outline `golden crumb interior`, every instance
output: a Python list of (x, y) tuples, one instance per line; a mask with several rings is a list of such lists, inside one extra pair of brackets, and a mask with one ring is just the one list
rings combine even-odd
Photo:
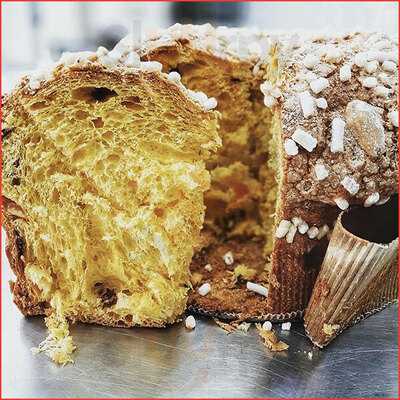
[[(21, 207), (25, 216), (14, 220), (14, 226), (25, 243), (24, 259), (26, 276), (31, 282), (31, 294), (39, 302), (49, 303), (55, 314), (69, 319), (123, 326), (141, 325), (160, 326), (173, 322), (185, 310), (189, 280), (188, 268), (204, 219), (203, 193), (209, 186), (209, 176), (203, 160), (218, 143), (215, 113), (205, 112), (185, 98), (175, 85), (151, 73), (141, 73), (124, 82), (107, 73), (92, 74), (78, 71), (43, 88), (34, 96), (25, 96), (6, 121), (13, 133), (4, 141), (3, 195)], [(56, 324), (52, 318), (48, 322), (49, 328), (62, 326), (62, 321)], [(53, 331), (53, 338), (67, 336)], [(54, 358), (59, 358), (57, 351), (49, 351)]]
[[(253, 75), (253, 64), (244, 61), (222, 60), (201, 51), (185, 47), (179, 49), (161, 48), (148, 55), (150, 59), (159, 61), (163, 64), (165, 71), (176, 71), (181, 74), (183, 83), (192, 90), (198, 90), (216, 98), (218, 102), (217, 108), (221, 115), (219, 131), (223, 144), (219, 151), (206, 163), (211, 175), (211, 188), (205, 194), (206, 216), (205, 226), (202, 232), (202, 250), (197, 253), (192, 263), (193, 282), (195, 286), (206, 282), (211, 282), (212, 292), (205, 297), (192, 293), (195, 305), (207, 310), (218, 311), (242, 311), (245, 287), (236, 278), (231, 279), (235, 274), (235, 269), (245, 261), (248, 265), (243, 266), (258, 271), (251, 279), (268, 287), (269, 256), (273, 249), (275, 217), (279, 177), (276, 172), (280, 158), (278, 154), (280, 130), (279, 116), (264, 105), (260, 85), (266, 79), (275, 82), (278, 77), (278, 65), (273, 48), (269, 63), (264, 66), (264, 77)], [(233, 265), (228, 265), (220, 260), (224, 253), (234, 249), (237, 255)], [(263, 263), (244, 255), (243, 251), (253, 251), (262, 256)], [(251, 294), (255, 309), (262, 310), (256, 295)], [(212, 272), (204, 270), (204, 265), (214, 263)], [(258, 249), (251, 250), (254, 241)]]

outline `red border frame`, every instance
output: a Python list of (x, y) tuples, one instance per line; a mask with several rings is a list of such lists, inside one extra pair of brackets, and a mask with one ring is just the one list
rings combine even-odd
[[(349, 0), (265, 0), (245, 0), (245, 2), (287, 3), (294, 2), (310, 2), (314, 3), (349, 2)], [(5, 399), (2, 394), (2, 360), (3, 348), (2, 325), (3, 318), (2, 307), (2, 297), (0, 299), (0, 399)], [(398, 3), (398, 8), (397, 12), (398, 26), (397, 39), (400, 40), (400, 0), (353, 0), (354, 2), (369, 3)], [(2, 26), (2, 3), (18, 3), (29, 2), (25, 0), (0, 0), (0, 29)], [(2, 29), (0, 31), (0, 70), (1, 74), (0, 85), (0, 93), (2, 93)], [(398, 379), (400, 371), (400, 330), (397, 323), (398, 349)], [(102, 398), (96, 397), (74, 397), (74, 399), (87, 400), (96, 400)], [(398, 251), (398, 285), (400, 288), (400, 254)], [(136, 0), (132, 1), (118, 0), (99, 0), (102, 2), (137, 2)], [(0, 129), (2, 125), (2, 99), (0, 99)], [(219, 0), (219, 2), (241, 2), (237, 0)], [(2, 274), (0, 274), (0, 291), (2, 296)], [(164, 2), (174, 2), (167, 0), (147, 0), (147, 2), (161, 1)], [(2, 141), (0, 138), (0, 157), (2, 160)], [(400, 172), (400, 157), (398, 153), (398, 172)], [(194, 0), (182, 0), (178, 2), (197, 2)], [(310, 398), (309, 399), (322, 400), (331, 398)], [(398, 323), (400, 320), (400, 308), (398, 308)], [(74, 2), (66, 0), (57, 0), (57, 2)], [(54, 0), (33, 1), (36, 2), (49, 2)], [(398, 58), (400, 61), (400, 49), (398, 46)], [(1, 252), (0, 257), (0, 265), (3, 266)], [(400, 384), (398, 380), (398, 392), (400, 396)], [(19, 398), (25, 400), (36, 399), (37, 398)], [(96, 2), (96, 0), (85, 0), (85, 2)], [(197, 0), (199, 2), (213, 2), (205, 0)], [(0, 177), (0, 191), (2, 188), (2, 182)], [(400, 216), (398, 222), (398, 227), (400, 231)], [(2, 230), (0, 230), (0, 240), (2, 240)], [(49, 397), (49, 399), (61, 399), (63, 398)], [(157, 399), (155, 398), (135, 398), (138, 399)], [(365, 398), (352, 398), (356, 400), (367, 399)], [(400, 96), (398, 93), (398, 104), (400, 104)], [(400, 180), (398, 183), (398, 191), (400, 191)], [(400, 290), (397, 297), (400, 301)], [(2, 198), (0, 198), (0, 205), (2, 205)], [(2, 167), (0, 164), (0, 172), (2, 172)], [(129, 399), (127, 398), (114, 398), (117, 399)], [(337, 400), (346, 398), (334, 398)], [(196, 400), (201, 398), (191, 398)], [(400, 108), (398, 111), (400, 117)], [(249, 400), (250, 398), (245, 398), (245, 400)], [(234, 398), (225, 398), (228, 399), (236, 399)], [(394, 398), (385, 398), (388, 399), (396, 399)], [(170, 398), (164, 398), (167, 400)]]

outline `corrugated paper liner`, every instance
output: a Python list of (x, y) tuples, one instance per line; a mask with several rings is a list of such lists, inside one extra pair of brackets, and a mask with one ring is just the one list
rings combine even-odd
[(314, 344), (323, 348), (345, 329), (389, 304), (397, 300), (398, 274), (398, 232), (397, 225), (398, 221), (397, 196), (393, 196), (385, 205), (368, 208), (358, 208), (340, 214), (333, 231), (327, 251), (313, 290), (304, 318), (304, 324), (307, 334)]

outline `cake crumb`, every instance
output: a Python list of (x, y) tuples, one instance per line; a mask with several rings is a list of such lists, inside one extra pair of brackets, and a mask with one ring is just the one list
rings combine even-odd
[(336, 324), (328, 324), (324, 323), (323, 327), (323, 331), (326, 335), (331, 336), (337, 332), (340, 328), (340, 325)]
[(200, 284), (203, 279), (203, 275), (197, 272), (194, 272), (193, 274), (192, 272), (191, 279), (190, 278), (192, 285), (196, 286), (196, 285)]
[(234, 274), (235, 280), (242, 278), (245, 280), (250, 280), (254, 278), (258, 272), (254, 269), (250, 268), (244, 264), (238, 264), (240, 265), (236, 266), (233, 272)]
[(251, 327), (251, 323), (243, 322), (237, 326), (237, 330), (239, 330), (245, 333), (247, 333), (250, 327)]
[(228, 323), (223, 322), (215, 318), (214, 319), (215, 323), (221, 328), (228, 334), (235, 332), (238, 328), (238, 324), (234, 322)]
[(269, 331), (263, 329), (261, 325), (262, 324), (256, 324), (256, 327), (263, 341), (264, 346), (266, 347), (270, 350), (275, 352), (276, 351), (284, 351), (288, 349), (289, 345), (286, 343), (278, 339), (276, 334), (273, 330)]

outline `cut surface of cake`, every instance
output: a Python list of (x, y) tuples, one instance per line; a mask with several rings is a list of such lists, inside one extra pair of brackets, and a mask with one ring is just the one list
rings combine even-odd
[(203, 192), (209, 188), (210, 178), (204, 162), (220, 143), (217, 133), (217, 115), (204, 102), (194, 101), (182, 86), (168, 79), (158, 63), (137, 63), (132, 67), (123, 60), (113, 60), (112, 54), (81, 53), (65, 55), (56, 66), (47, 72), (46, 80), (36, 75), (27, 78), (5, 99), (3, 131), (3, 218), (8, 238), (8, 257), (17, 279), (11, 286), (15, 302), (25, 315), (46, 314), (50, 336), (41, 346), (56, 362), (67, 363), (73, 345), (68, 335), (68, 321), (83, 321), (115, 326), (148, 326), (161, 327), (174, 322), (184, 312), (190, 283), (188, 266), (198, 243), (204, 216)]

